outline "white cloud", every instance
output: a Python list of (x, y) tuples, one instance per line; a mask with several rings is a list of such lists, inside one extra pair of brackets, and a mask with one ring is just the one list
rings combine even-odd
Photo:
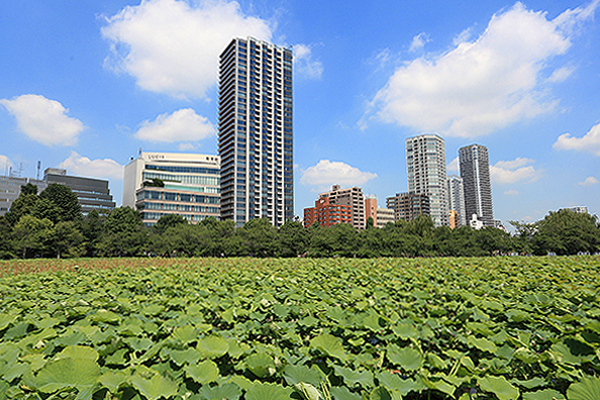
[(587, 177), (584, 181), (580, 182), (578, 182), (578, 185), (583, 186), (591, 186), (600, 183), (595, 177), (589, 176), (591, 177)]
[(458, 157), (455, 157), (447, 166), (447, 172), (454, 172), (458, 173), (459, 171), (459, 161)]
[(215, 131), (214, 127), (207, 118), (196, 114), (194, 110), (189, 108), (176, 111), (171, 114), (161, 114), (153, 121), (144, 121), (139, 129), (134, 136), (138, 139), (153, 142), (166, 142), (171, 143), (176, 142), (197, 141), (205, 139), (214, 135)]
[(410, 52), (414, 52), (423, 48), (425, 44), (431, 41), (429, 35), (423, 32), (418, 34), (418, 35), (414, 37), (410, 45), (409, 50)]
[(19, 130), (33, 140), (48, 146), (58, 145), (65, 146), (73, 145), (77, 143), (78, 136), (85, 128), (82, 122), (67, 115), (68, 111), (60, 102), (48, 99), (43, 96), (30, 94), (28, 95), (22, 95), (11, 100), (4, 99), (0, 99), (0, 105), (4, 106), (16, 119)]
[(520, 192), (516, 190), (512, 189), (508, 189), (510, 190), (504, 191), (504, 193), (505, 195), (516, 196), (520, 194)]
[(534, 160), (523, 158), (516, 158), (515, 160), (509, 161), (500, 161), (495, 164), (490, 166), (490, 173), (493, 183), (498, 184), (509, 184), (524, 181), (530, 183), (536, 181), (542, 177), (543, 173), (541, 170), (537, 170), (532, 166), (527, 164), (533, 163)]
[(123, 179), (123, 166), (111, 159), (101, 159), (91, 160), (91, 159), (80, 155), (76, 152), (72, 151), (70, 157), (59, 164), (59, 168), (66, 169), (70, 174), (96, 178)]
[(368, 181), (377, 177), (377, 173), (363, 172), (356, 168), (342, 162), (333, 162), (329, 160), (320, 160), (317, 164), (306, 169), (302, 174), (301, 181), (302, 185), (312, 185), (329, 186), (333, 184), (338, 184), (348, 186), (362, 185)]
[(236, 1), (190, 0), (144, 0), (137, 6), (127, 6), (114, 16), (106, 18), (107, 25), (101, 29), (103, 37), (111, 43), (111, 54), (106, 60), (106, 65), (120, 72), (124, 72), (134, 77), (139, 87), (145, 90), (185, 98), (204, 98), (208, 89), (215, 85), (217, 80), (219, 55), (233, 38), (250, 36), (269, 41), (272, 35), (272, 28), (269, 22), (259, 18), (245, 15)]
[(467, 34), (452, 49), (441, 55), (427, 55), (408, 62), (397, 69), (388, 82), (374, 97), (369, 112), (373, 111), (384, 121), (412, 127), (420, 131), (436, 131), (448, 136), (473, 137), (487, 134), (515, 122), (533, 117), (554, 110), (558, 101), (550, 97), (543, 86), (546, 82), (542, 74), (550, 59), (569, 50), (574, 32), (573, 26), (591, 16), (598, 2), (596, 1), (587, 8), (566, 11), (553, 20), (547, 20), (545, 12), (535, 12), (527, 9), (519, 2), (505, 12), (493, 16), (485, 31), (473, 41), (466, 41)]
[(1, 155), (0, 156), (0, 172), (4, 175), (8, 175), (8, 172), (9, 168), (13, 166), (13, 164), (7, 156)]
[(457, 46), (462, 43), (470, 41), (471, 38), (473, 34), (473, 30), (472, 28), (468, 28), (464, 30), (458, 35), (453, 39), (453, 45)]
[(298, 44), (294, 46), (294, 63), (297, 74), (298, 73), (309, 78), (314, 79), (320, 78), (322, 76), (324, 68), (321, 62), (313, 59), (312, 52), (312, 47), (304, 44)]
[(560, 135), (555, 143), (554, 142), (553, 148), (557, 150), (569, 150), (586, 151), (591, 153), (596, 156), (600, 156), (600, 123), (591, 128), (587, 134), (580, 138), (574, 137), (567, 133)]
[(561, 82), (565, 81), (574, 71), (576, 69), (573, 67), (566, 66), (558, 69), (554, 71), (548, 79), (549, 82), (554, 82), (552, 83)]

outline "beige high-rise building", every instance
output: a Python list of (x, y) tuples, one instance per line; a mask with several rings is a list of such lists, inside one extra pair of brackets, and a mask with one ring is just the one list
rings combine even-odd
[(365, 210), (365, 199), (361, 188), (357, 187), (342, 189), (340, 185), (333, 185), (331, 191), (326, 192), (319, 194), (319, 198), (324, 197), (328, 197), (331, 204), (339, 204), (351, 206), (352, 214), (352, 225), (358, 229), (364, 229), (366, 225)]
[(436, 134), (431, 133), (427, 133), (406, 139), (406, 154), (408, 189), (409, 193), (414, 193), (428, 196), (430, 204), (430, 215), (436, 227), (449, 225), (446, 164), (445, 145), (443, 138)]

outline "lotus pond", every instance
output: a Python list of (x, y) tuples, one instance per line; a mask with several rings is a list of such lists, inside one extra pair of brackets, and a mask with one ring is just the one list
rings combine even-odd
[(0, 399), (93, 399), (146, 400), (167, 399), (196, 400), (228, 399), (255, 400), (306, 399), (312, 400), (455, 399), (541, 400), (548, 399), (588, 400), (600, 399), (600, 257), (550, 257), (395, 259), (120, 259), (1, 261), (0, 267)]

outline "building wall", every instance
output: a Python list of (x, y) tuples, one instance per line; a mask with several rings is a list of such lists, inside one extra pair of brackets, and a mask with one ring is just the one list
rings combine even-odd
[[(154, 224), (162, 215), (171, 214), (181, 215), (193, 223), (211, 216), (219, 218), (220, 214), (220, 160), (218, 156), (200, 154), (144, 152), (137, 159), (133, 160), (125, 167), (124, 174), (123, 205), (140, 210), (143, 214), (144, 222), (148, 225)], [(144, 186), (144, 182), (149, 182), (156, 178), (164, 181), (164, 187)]]
[(351, 224), (352, 220), (351, 206), (339, 204), (332, 204), (329, 197), (322, 197), (315, 201), (315, 207), (304, 209), (304, 225), (306, 228), (310, 227), (313, 223), (318, 222), (320, 226), (329, 227), (336, 224), (345, 223)]
[(330, 191), (319, 194), (319, 198), (328, 197), (331, 204), (336, 204), (347, 205), (351, 207), (352, 217), (352, 225), (357, 229), (364, 229), (366, 225), (365, 210), (365, 199), (361, 188), (355, 187), (345, 189), (341, 189), (340, 185), (333, 185), (332, 190)]
[(240, 226), (252, 218), (267, 218), (277, 227), (294, 218), (293, 181), (293, 131), (292, 50), (251, 38), (235, 38), (221, 54), (219, 64), (219, 152), (222, 162), (221, 197), (221, 215), (223, 219), (232, 219)]
[(459, 158), (460, 174), (463, 181), (466, 216), (469, 221), (474, 213), (483, 222), (484, 226), (494, 226), (493, 205), (492, 201), (491, 182), (489, 168), (489, 160), (487, 148), (481, 145), (473, 144), (459, 149)]
[[(450, 211), (454, 211), (458, 214), (457, 219), (455, 226), (466, 226), (467, 224), (465, 205), (463, 182), (462, 178), (455, 175), (451, 175), (447, 177), (448, 187), (448, 202)], [(450, 223), (451, 228), (453, 223)]]
[(436, 227), (449, 225), (448, 218), (447, 180), (446, 169), (445, 144), (443, 139), (436, 134), (424, 134), (406, 139), (406, 157), (407, 169), (408, 191), (414, 193), (428, 196), (430, 204), (430, 214)]

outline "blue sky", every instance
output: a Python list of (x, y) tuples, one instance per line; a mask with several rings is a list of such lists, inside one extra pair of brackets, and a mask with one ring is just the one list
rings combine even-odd
[(600, 213), (600, 29), (599, 2), (557, 1), (395, 1), (229, 1), (124, 0), (47, 2), (43, 0), (0, 2), (0, 169), (22, 166), (22, 176), (35, 178), (38, 159), (46, 167), (65, 167), (70, 174), (108, 179), (118, 205), (122, 199), (122, 166), (141, 149), (145, 151), (193, 152), (217, 155), (217, 56), (232, 37), (252, 36), (294, 49), (294, 122), (295, 212), (301, 216), (303, 208), (313, 206), (318, 193), (339, 182), (343, 187), (358, 185), (385, 205), (385, 198), (407, 190), (404, 140), (422, 132), (436, 132), (445, 139), (448, 174), (458, 174), (455, 158), (460, 147), (476, 142), (489, 148), (495, 218), (504, 220), (539, 220), (550, 210), (572, 205), (587, 205), (592, 213)]

